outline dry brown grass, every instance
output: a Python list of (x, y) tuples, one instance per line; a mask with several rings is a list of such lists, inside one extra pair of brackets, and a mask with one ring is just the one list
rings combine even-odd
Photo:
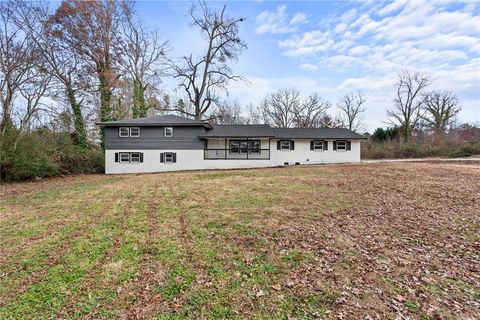
[(478, 318), (480, 314), (480, 167), (477, 162), (467, 163), (401, 163), (354, 165), (311, 166), (250, 170), (191, 172), (118, 176), (87, 176), (8, 186), (2, 190), (0, 229), (1, 276), (0, 281), (0, 318), (56, 317), (69, 318), (157, 318), (161, 319), (206, 318), (366, 318)]

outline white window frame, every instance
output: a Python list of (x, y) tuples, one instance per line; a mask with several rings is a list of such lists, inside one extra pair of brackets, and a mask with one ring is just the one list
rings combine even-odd
[[(164, 130), (164, 136), (167, 137), (173, 137), (173, 127), (165, 127)], [(167, 134), (168, 130), (171, 133)]]
[[(126, 153), (122, 152), (124, 153), (119, 153), (119, 163), (130, 163), (130, 153)], [(123, 160), (122, 157), (122, 156), (126, 156), (127, 160)]]
[[(174, 153), (172, 152), (165, 152), (164, 155), (164, 163), (167, 164), (173, 164)], [(168, 156), (169, 157), (171, 157), (171, 160), (169, 161), (167, 161)]]
[[(140, 153), (130, 153), (130, 163), (140, 163), (141, 161), (141, 157)], [(134, 160), (134, 158), (136, 158), (139, 160)]]
[[(119, 137), (124, 138), (129, 137), (130, 135), (130, 128), (128, 127), (119, 127)], [(122, 134), (122, 130), (126, 130), (126, 135), (124, 135)]]
[[(130, 137), (140, 137), (140, 127), (130, 127)], [(135, 131), (132, 129), (138, 130), (138, 135), (133, 135), (133, 131)]]
[[(337, 146), (336, 147), (337, 151), (347, 151), (347, 141), (345, 140), (338, 140), (336, 143)], [(339, 143), (342, 143), (343, 145), (344, 146), (340, 148), (339, 145)]]
[[(314, 140), (313, 143), (313, 151), (323, 151), (324, 141), (322, 140)], [(320, 147), (318, 149), (318, 145), (317, 145), (318, 143)]]
[[(281, 140), (280, 143), (280, 151), (287, 151), (291, 150), (291, 141), (287, 140)], [(284, 148), (284, 144), (288, 145), (288, 148)]]

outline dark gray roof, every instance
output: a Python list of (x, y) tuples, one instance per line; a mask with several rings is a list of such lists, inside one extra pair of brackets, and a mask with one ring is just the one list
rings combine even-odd
[(217, 137), (240, 137), (275, 137), (272, 128), (268, 125), (216, 125), (212, 125), (213, 129), (206, 132), (202, 137), (210, 138)]
[(212, 125), (213, 130), (209, 130), (201, 137), (208, 138), (212, 138), (216, 137), (221, 138), (227, 137), (228, 138), (267, 137), (285, 139), (364, 139), (366, 138), (348, 129), (340, 128), (273, 128), (268, 125), (216, 125)]
[(276, 138), (285, 139), (366, 139), (363, 136), (347, 129), (341, 128), (272, 128)]
[(199, 120), (191, 119), (185, 117), (173, 115), (160, 115), (158, 116), (148, 117), (144, 118), (130, 119), (115, 121), (101, 122), (96, 124), (103, 126), (117, 126), (128, 125), (147, 126), (166, 125), (189, 126), (196, 126), (201, 125), (205, 126), (209, 128), (212, 127), (207, 122)]

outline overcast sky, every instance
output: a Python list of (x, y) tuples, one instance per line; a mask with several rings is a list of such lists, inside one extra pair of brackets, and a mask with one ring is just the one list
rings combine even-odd
[[(235, 72), (246, 77), (250, 83), (233, 83), (229, 85), (230, 99), (238, 100), (242, 104), (257, 103), (268, 93), (281, 88), (294, 87), (307, 94), (316, 90), (335, 105), (341, 96), (350, 92), (360, 90), (366, 97), (366, 119), (370, 131), (379, 126), (386, 126), (386, 108), (391, 106), (395, 91), (396, 74), (403, 69), (429, 72), (435, 79), (430, 89), (453, 90), (459, 98), (463, 109), (460, 115), (460, 122), (480, 122), (480, 3), (471, 1), (421, 0), (413, 1), (398, 0), (393, 2), (369, 1), (244, 1), (210, 2), (210, 7), (220, 7), (226, 3), (229, 15), (247, 18), (239, 30), (248, 47), (233, 68)], [(160, 30), (165, 39), (170, 39), (171, 55), (176, 58), (191, 53), (200, 53), (204, 45), (197, 30), (191, 27), (187, 11), (191, 1), (147, 1), (137, 3), (137, 12), (146, 23)], [(173, 84), (165, 83), (166, 89)]]

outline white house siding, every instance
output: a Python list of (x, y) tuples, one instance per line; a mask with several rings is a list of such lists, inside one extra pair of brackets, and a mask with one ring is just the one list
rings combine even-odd
[[(204, 160), (204, 151), (202, 150), (116, 150), (106, 150), (105, 155), (105, 174), (155, 172), (161, 172), (185, 170), (206, 169), (223, 169), (244, 168), (267, 167), (274, 165), (270, 160)], [(143, 153), (143, 163), (125, 163), (115, 162), (115, 152), (138, 152)], [(160, 163), (160, 152), (172, 152), (176, 153), (176, 163)]]
[[(310, 140), (304, 139), (294, 139), (295, 143), (295, 150), (284, 151), (282, 150), (277, 150), (277, 139), (272, 139), (270, 145), (270, 160), (239, 160), (235, 159), (223, 160), (204, 160), (204, 150), (105, 150), (105, 174), (111, 174), (128, 173), (159, 172), (202, 169), (223, 169), (244, 168), (267, 167), (282, 165), (286, 162), (293, 166), (296, 162), (303, 164), (360, 162), (360, 141), (355, 140), (351, 141), (351, 150), (347, 151), (339, 151), (333, 150), (333, 140), (328, 141), (328, 151), (314, 151), (310, 150)], [(125, 163), (115, 162), (115, 153), (119, 152), (138, 152), (143, 153), (143, 163)], [(160, 153), (165, 152), (172, 152), (176, 153), (176, 163), (169, 164), (160, 162)], [(207, 143), (209, 148), (224, 149), (224, 138)], [(269, 139), (262, 139), (261, 148), (268, 148)]]
[(277, 150), (277, 139), (271, 139), (271, 159), (274, 163), (274, 165), (283, 165), (286, 161), (290, 164), (294, 164), (298, 162), (302, 164), (340, 163), (360, 162), (360, 141), (355, 140), (351, 141), (351, 150), (345, 151), (333, 150), (333, 140), (328, 140), (328, 150), (322, 151), (318, 151), (310, 150), (310, 143), (311, 139), (288, 139), (295, 141), (295, 150)]

